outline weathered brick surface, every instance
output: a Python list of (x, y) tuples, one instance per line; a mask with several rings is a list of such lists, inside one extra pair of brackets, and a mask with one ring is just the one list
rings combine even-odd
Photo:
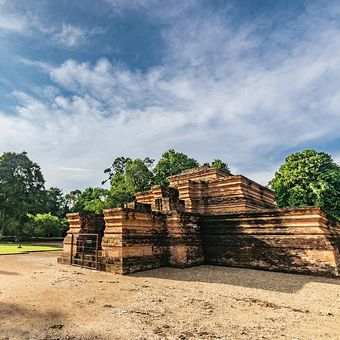
[(157, 268), (168, 265), (179, 267), (191, 266), (195, 264), (200, 264), (204, 262), (202, 243), (200, 236), (200, 231), (197, 221), (197, 217), (191, 214), (180, 212), (165, 213), (152, 211), (139, 211), (135, 209), (122, 208), (104, 210), (106, 226), (105, 232), (102, 243), (102, 251), (103, 257), (110, 259), (110, 264), (119, 264), (121, 273), (126, 273)]
[(319, 208), (311, 207), (312, 208), (278, 209), (233, 213), (216, 216), (201, 216), (202, 237), (204, 245), (206, 263), (210, 264), (257, 268), (293, 272), (316, 273), (322, 273), (335, 276), (339, 274), (339, 251), (335, 225), (331, 225), (326, 216)]
[(267, 188), (260, 185), (241, 175), (236, 176), (228, 174), (222, 170), (205, 167), (187, 170), (180, 174), (168, 177), (170, 184), (170, 188), (163, 188), (159, 186), (154, 186), (149, 191), (142, 193), (136, 193), (136, 199), (138, 202), (150, 204), (153, 210), (159, 210), (164, 211), (166, 204), (163, 203), (163, 209), (159, 208), (161, 201), (168, 197), (174, 202), (176, 197), (176, 191), (173, 189), (177, 189), (178, 199), (183, 203), (185, 211), (193, 213), (206, 214), (217, 214), (235, 211), (259, 210), (275, 207), (274, 193)]
[(210, 181), (215, 179), (232, 177), (232, 175), (222, 169), (218, 169), (212, 168), (208, 166), (202, 166), (200, 167), (186, 170), (179, 174), (178, 175), (170, 176), (168, 178), (171, 187), (177, 187), (179, 184), (188, 180), (195, 181)]
[(123, 274), (131, 272), (145, 270), (160, 267), (166, 265), (166, 234), (165, 217), (162, 213), (150, 211), (145, 211), (144, 207), (140, 205), (139, 210), (126, 208), (104, 210), (104, 216), (106, 225), (105, 232), (102, 243), (103, 256), (110, 260), (108, 266), (118, 264), (120, 267), (120, 272)]
[(168, 237), (167, 241), (168, 249), (168, 265), (176, 267), (188, 267), (204, 263), (204, 257), (202, 241), (200, 233), (200, 228), (198, 224), (198, 217), (193, 214), (182, 212), (173, 211), (173, 212), (167, 215), (166, 222)]
[[(153, 186), (149, 191), (135, 194), (136, 201), (127, 204), (125, 208), (104, 210), (105, 232), (101, 243), (102, 249), (99, 259), (99, 269), (122, 274), (157, 268), (163, 266), (186, 267), (205, 263), (215, 265), (245, 267), (294, 272), (338, 276), (340, 271), (340, 225), (331, 221), (323, 211), (317, 207), (286, 209), (277, 209), (272, 191), (240, 175), (234, 176), (224, 171), (207, 167), (187, 170), (178, 175), (169, 177), (170, 187)], [(64, 254), (57, 260), (61, 263), (69, 263), (71, 246), (70, 239), (72, 233), (101, 233), (103, 229), (103, 217), (95, 215), (68, 214), (70, 229), (64, 241)], [(77, 252), (77, 241), (75, 237), (73, 249)]]
[(63, 245), (63, 252), (58, 259), (58, 263), (65, 264), (69, 264), (71, 260), (71, 252), (73, 252), (72, 256), (75, 256), (79, 250), (80, 240), (81, 236), (79, 234), (89, 233), (94, 234), (98, 234), (98, 245), (101, 250), (101, 242), (104, 232), (105, 225), (104, 224), (104, 219), (103, 215), (98, 214), (78, 213), (71, 213), (66, 216), (70, 227), (64, 240)]

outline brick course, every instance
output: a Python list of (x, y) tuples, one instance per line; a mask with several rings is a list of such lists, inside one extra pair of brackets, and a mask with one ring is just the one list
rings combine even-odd
[[(340, 224), (331, 220), (319, 207), (276, 209), (274, 193), (270, 190), (241, 175), (234, 176), (224, 171), (204, 166), (199, 168), (187, 170), (178, 175), (169, 177), (170, 187), (153, 186), (149, 191), (135, 194), (136, 200), (128, 204), (123, 208), (104, 210), (104, 216), (80, 214), (68, 214), (70, 229), (64, 241), (64, 253), (59, 259), (59, 263), (69, 263), (71, 234), (82, 232), (100, 232), (103, 237), (101, 244), (100, 269), (123, 274), (166, 266), (187, 267), (203, 264), (244, 267), (333, 276), (340, 276)], [(105, 219), (105, 229), (102, 223)]]

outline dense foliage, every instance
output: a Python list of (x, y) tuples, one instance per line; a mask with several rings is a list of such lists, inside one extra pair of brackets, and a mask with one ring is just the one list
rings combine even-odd
[(22, 236), (29, 237), (41, 237), (45, 238), (52, 237), (59, 237), (63, 236), (67, 230), (67, 226), (66, 219), (61, 220), (56, 216), (49, 213), (44, 213), (42, 214), (38, 214), (34, 215), (28, 214), (27, 216), (27, 220), (24, 225), (22, 232)]
[[(64, 196), (59, 188), (52, 187), (46, 190), (44, 186), (45, 182), (39, 165), (31, 161), (25, 152), (19, 153), (8, 152), (0, 156), (0, 237), (4, 234), (20, 237), (53, 237), (62, 236), (66, 233), (67, 227), (65, 216), (67, 212), (84, 212), (101, 213), (104, 208), (119, 207), (133, 199), (136, 192), (148, 190), (153, 185), (168, 185), (167, 177), (181, 172), (187, 169), (199, 166), (198, 161), (180, 152), (170, 149), (162, 155), (161, 159), (154, 165), (154, 160), (149, 158), (141, 159), (135, 159), (119, 157), (114, 160), (111, 167), (104, 171), (108, 178), (101, 184), (108, 183), (109, 188), (88, 188), (82, 191), (74, 190)], [(275, 192), (277, 201), (279, 207), (293, 207), (317, 205), (340, 220), (340, 168), (327, 153), (306, 150), (287, 157), (286, 161), (276, 173), (269, 185)], [(209, 166), (230, 172), (227, 164), (219, 159), (215, 159)]]
[(51, 189), (46, 190), (46, 195), (45, 200), (46, 198), (45, 208), (44, 210), (60, 218), (64, 218), (66, 213), (68, 212), (68, 207), (67, 202), (65, 198), (61, 189), (54, 187), (49, 188)]
[(111, 167), (103, 171), (109, 175), (108, 179), (103, 182), (104, 183), (108, 181), (110, 182), (110, 189), (106, 192), (107, 198), (104, 205), (111, 207), (119, 207), (125, 203), (132, 200), (136, 192), (148, 190), (153, 183), (154, 176), (151, 168), (153, 164), (153, 160), (146, 158), (144, 160), (138, 159), (131, 160), (133, 159), (121, 157), (115, 159)]
[(108, 201), (108, 191), (102, 188), (93, 188), (89, 187), (82, 192), (77, 190), (77, 195), (74, 201), (71, 206), (71, 212), (81, 212), (102, 213), (102, 210), (108, 206), (107, 199)]
[[(123, 157), (119, 157), (114, 160), (110, 168), (107, 169), (103, 172), (108, 175), (107, 179), (102, 182), (102, 184), (109, 183), (110, 185), (109, 189), (100, 191), (89, 188), (82, 193), (74, 191), (67, 195), (66, 198), (73, 211), (77, 211), (98, 212), (107, 207), (121, 207), (123, 204), (133, 200), (135, 192), (145, 191), (151, 188), (151, 186), (157, 184), (164, 185), (168, 185), (167, 176), (175, 175), (187, 169), (199, 166), (198, 161), (180, 152), (171, 149), (162, 154), (161, 159), (154, 166), (154, 160), (149, 158), (141, 159), (134, 159)], [(227, 164), (219, 160), (215, 160), (211, 165), (217, 168), (221, 168), (229, 171)]]
[(67, 207), (71, 207), (71, 208), (73, 212), (76, 205), (78, 200), (81, 193), (81, 190), (75, 189), (77, 190), (74, 190), (65, 195), (65, 203)]
[(170, 150), (162, 154), (162, 157), (156, 165), (154, 171), (154, 183), (162, 185), (168, 185), (167, 177), (169, 176), (178, 174), (183, 171), (191, 168), (198, 167), (199, 163), (195, 159), (191, 158), (184, 154), (180, 152), (176, 152), (175, 150), (171, 149)]
[[(65, 226), (64, 216), (67, 210), (63, 195), (60, 189), (56, 188), (51, 188), (46, 191), (44, 186), (45, 182), (39, 165), (31, 161), (25, 152), (20, 153), (8, 152), (0, 156), (0, 238), (4, 233), (21, 236), (27, 232), (28, 224), (32, 224), (32, 220), (35, 216), (39, 216), (36, 222), (41, 224), (41, 216), (49, 212), (55, 216), (54, 222), (58, 221), (56, 229), (59, 229), (51, 236), (59, 236), (64, 232)], [(50, 235), (52, 233), (46, 232)], [(39, 233), (42, 233), (40, 229)]]
[(3, 154), (0, 158), (0, 206), (1, 218), (0, 237), (3, 234), (7, 220), (10, 219), (14, 219), (22, 223), (24, 218), (27, 213), (34, 213), (41, 212), (43, 208), (44, 192), (44, 179), (39, 166), (28, 158), (25, 152), (19, 154), (10, 152)]
[(323, 152), (318, 152), (314, 150), (307, 150), (290, 155), (287, 157), (285, 162), (276, 173), (274, 178), (269, 182), (269, 186), (275, 191), (277, 203), (279, 207), (296, 207), (317, 205), (335, 217), (340, 219), (340, 166), (333, 161), (330, 155)]
[(216, 159), (212, 162), (211, 162), (210, 166), (217, 169), (221, 169), (226, 171), (226, 172), (230, 173), (230, 170), (227, 164), (221, 160), (220, 159)]
[[(108, 177), (101, 184), (110, 183), (109, 189), (88, 188), (83, 192), (77, 191), (73, 191), (66, 195), (66, 200), (72, 211), (80, 211), (97, 213), (102, 211), (103, 208), (116, 207), (120, 207), (126, 203), (133, 200), (135, 192), (145, 191), (151, 188), (152, 185), (168, 185), (167, 176), (175, 175), (185, 170), (199, 166), (199, 162), (180, 152), (171, 149), (162, 154), (161, 159), (154, 166), (154, 160), (149, 158), (141, 159), (134, 159), (123, 157), (119, 157), (114, 160), (110, 168), (106, 169), (104, 172)], [(213, 167), (223, 169), (229, 172), (228, 165), (220, 160), (214, 160), (211, 165)]]
[[(74, 190), (65, 195), (59, 188), (53, 187), (46, 190), (44, 186), (45, 182), (39, 166), (28, 158), (26, 153), (4, 153), (0, 158), (0, 236), (4, 234), (20, 237), (55, 237), (64, 235), (67, 228), (65, 216), (68, 212), (80, 212), (101, 213), (104, 208), (120, 207), (125, 203), (133, 200), (136, 192), (144, 191), (150, 189), (153, 184), (168, 185), (167, 177), (181, 172), (187, 169), (199, 166), (199, 162), (180, 152), (171, 149), (164, 153), (154, 167), (154, 160), (149, 158), (141, 159), (134, 159), (123, 157), (116, 158), (110, 167), (104, 171), (108, 178), (102, 184), (109, 183), (109, 188), (88, 188), (84, 190)], [(220, 160), (213, 160), (211, 166), (229, 171), (227, 164)]]

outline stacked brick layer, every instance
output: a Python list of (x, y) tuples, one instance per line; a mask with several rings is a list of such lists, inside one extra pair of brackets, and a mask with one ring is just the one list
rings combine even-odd
[[(274, 195), (272, 191), (242, 176), (233, 176), (221, 170), (203, 167), (185, 171), (181, 174), (169, 177), (170, 187), (153, 186), (149, 191), (136, 194), (136, 201), (128, 204), (125, 208), (104, 210), (105, 232), (102, 242), (102, 253), (99, 259), (99, 269), (122, 274), (166, 266), (185, 267), (206, 263), (215, 265), (234, 266), (307, 273), (323, 274), (337, 276), (340, 270), (340, 225), (331, 222), (324, 212), (315, 207), (308, 208), (280, 209), (275, 208)], [(103, 225), (103, 217), (98, 215), (68, 214), (70, 229), (64, 241), (64, 254), (57, 260), (61, 263), (70, 263), (72, 247), (74, 256), (77, 255), (77, 233), (98, 233), (102, 237)]]
[(72, 257), (76, 256), (79, 251), (79, 245), (81, 241), (81, 234), (89, 233), (92, 234), (98, 234), (98, 245), (100, 250), (102, 237), (104, 233), (104, 220), (103, 215), (98, 214), (80, 213), (71, 213), (67, 215), (67, 219), (70, 227), (64, 240), (63, 245), (63, 253), (58, 259), (58, 263), (69, 264), (71, 260), (71, 252), (73, 253)]
[(202, 241), (200, 233), (200, 228), (198, 224), (198, 217), (192, 214), (174, 211), (166, 216), (166, 221), (168, 236), (167, 240), (168, 260), (168, 265), (175, 267), (190, 267), (195, 265), (204, 264), (204, 255)]
[(171, 205), (174, 203), (178, 203), (178, 190), (174, 188), (168, 187), (163, 187), (159, 185), (155, 185), (149, 190), (145, 192), (139, 192), (135, 194), (136, 203), (140, 203), (150, 205), (152, 211), (156, 211), (169, 212), (175, 208)]
[(208, 166), (202, 166), (200, 167), (186, 170), (181, 173), (177, 175), (170, 176), (167, 178), (170, 184), (170, 187), (178, 187), (179, 183), (185, 182), (189, 180), (194, 181), (203, 181), (208, 182), (215, 179), (223, 178), (227, 178), (233, 175), (221, 169), (212, 168)]
[(299, 208), (297, 209), (276, 209), (259, 212), (255, 211), (234, 213), (216, 216), (203, 216), (201, 220), (202, 236), (205, 254), (205, 260), (207, 264), (255, 268), (293, 272), (326, 274), (337, 276), (340, 271), (339, 241), (340, 231), (339, 225), (331, 224), (324, 213), (318, 208)]
[(104, 215), (106, 227), (102, 243), (102, 254), (107, 260), (107, 271), (116, 272), (123, 274), (127, 273), (156, 268), (166, 265), (166, 235), (165, 217), (162, 213), (154, 212), (138, 211), (126, 208), (121, 208), (117, 209), (110, 209), (104, 210)]
[(230, 176), (226, 178), (215, 179), (208, 182), (197, 182), (189, 180), (185, 182), (180, 182), (177, 187), (179, 194), (179, 199), (184, 201), (185, 210), (189, 212), (204, 214), (218, 214), (235, 211), (260, 210), (275, 207), (274, 196), (270, 190), (259, 185), (242, 176)]
[(105, 221), (106, 225), (105, 232), (102, 243), (102, 255), (106, 260), (106, 270), (123, 274), (133, 272), (157, 268), (168, 265), (178, 267), (185, 267), (203, 263), (204, 259), (199, 227), (197, 223), (197, 217), (187, 213), (173, 212), (169, 214), (165, 214), (160, 212), (146, 211), (139, 211), (126, 208), (104, 210)]
[[(151, 205), (152, 210), (162, 211), (170, 207), (164, 204), (164, 197), (173, 198), (174, 194), (170, 195), (170, 189), (178, 191), (178, 199), (184, 203), (184, 210), (191, 213), (208, 214), (221, 214), (236, 211), (261, 210), (275, 207), (274, 193), (267, 188), (260, 185), (241, 175), (228, 175), (223, 171), (216, 169), (211, 169), (207, 172), (198, 167), (198, 170), (185, 172), (179, 175), (169, 177), (171, 188), (163, 188), (159, 186), (154, 186), (148, 191), (136, 194), (136, 199), (138, 202)], [(159, 204), (163, 200), (163, 206)], [(207, 173), (204, 177), (205, 171)]]

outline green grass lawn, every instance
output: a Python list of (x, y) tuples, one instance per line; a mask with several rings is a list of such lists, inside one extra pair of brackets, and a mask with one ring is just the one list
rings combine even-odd
[(45, 246), (34, 245), (24, 244), (21, 245), (21, 248), (18, 248), (18, 244), (0, 244), (0, 255), (13, 254), (17, 254), (30, 252), (45, 251), (58, 250), (62, 250), (62, 248)]

